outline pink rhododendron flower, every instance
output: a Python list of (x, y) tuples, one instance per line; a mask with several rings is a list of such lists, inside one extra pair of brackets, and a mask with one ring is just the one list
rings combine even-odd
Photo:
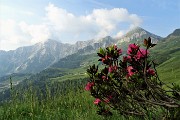
[(113, 70), (113, 68), (111, 66), (108, 68), (108, 70), (111, 74)]
[(104, 80), (108, 80), (108, 77), (104, 76), (102, 76), (103, 81)]
[(102, 58), (101, 60), (104, 64), (105, 59), (106, 58)]
[(123, 56), (123, 62), (131, 61), (131, 56)]
[(135, 71), (133, 67), (132, 66), (128, 66), (127, 68), (128, 74), (128, 76), (133, 76), (131, 75), (135, 74)]
[(106, 57), (102, 57), (102, 58), (98, 60), (101, 60), (103, 63), (110, 58), (112, 58), (110, 56), (106, 55), (104, 56)]
[(97, 105), (102, 101), (98, 98), (96, 98), (94, 102), (95, 105)]
[(85, 90), (90, 91), (93, 86), (94, 86), (94, 82), (88, 82), (85, 87)]
[(106, 76), (102, 76), (102, 79), (106, 79)]
[(149, 69), (148, 68), (147, 73), (151, 75), (155, 75), (155, 71), (153, 69)]
[(132, 54), (133, 51), (137, 51), (139, 47), (138, 45), (134, 44), (129, 44), (129, 46), (127, 52), (128, 54)]
[(119, 55), (122, 54), (122, 49), (119, 49), (117, 50)]
[(110, 66), (108, 69), (108, 70), (111, 74), (112, 72), (117, 70), (118, 67), (116, 66)]
[(144, 58), (146, 55), (147, 54), (148, 56), (149, 52), (148, 50), (146, 54), (146, 50), (144, 49), (140, 49), (137, 53), (137, 59)]
[(106, 60), (110, 58), (112, 58), (108, 55), (106, 55), (105, 58)]

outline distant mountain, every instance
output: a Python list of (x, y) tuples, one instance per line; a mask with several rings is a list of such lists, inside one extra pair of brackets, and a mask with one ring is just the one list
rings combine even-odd
[(176, 29), (174, 32), (167, 36), (167, 38), (170, 37), (176, 37), (180, 36), (180, 29)]
[(15, 50), (7, 51), (0, 51), (0, 67), (1, 65), (0, 72), (0, 76), (1, 76), (13, 73), (36, 73), (46, 68), (59, 61), (60, 59), (77, 52), (80, 54), (89, 54), (95, 52), (100, 47), (104, 47), (109, 45), (115, 43), (115, 40), (109, 36), (98, 40), (80, 41), (72, 45), (70, 44), (65, 44), (58, 42), (54, 40), (50, 40), (50, 39), (44, 42), (41, 42), (34, 45), (25, 47), (21, 47)]
[(15, 50), (7, 51), (0, 51), (0, 67), (1, 65), (0, 72), (0, 76), (5, 75), (3, 74), (18, 73), (27, 73), (25, 72), (31, 73), (35, 73), (40, 71), (46, 68), (55, 62), (57, 62), (59, 59), (71, 54), (75, 52), (73, 51), (75, 50), (71, 49), (71, 45), (67, 44), (60, 43), (56, 41), (52, 40), (46, 40), (48, 41), (38, 43), (32, 46), (22, 47), (19, 48)]
[(137, 27), (133, 29), (128, 32), (123, 36), (119, 38), (115, 38), (117, 39), (119, 43), (126, 42), (136, 42), (134, 43), (140, 42), (146, 38), (147, 39), (148, 37), (152, 37), (151, 38), (153, 42), (153, 43), (157, 43), (158, 41), (162, 39), (163, 38), (159, 36), (149, 32), (140, 27)]
[(152, 50), (153, 54), (154, 52), (154, 57), (159, 61), (156, 61), (160, 64), (171, 58), (171, 55), (177, 53), (175, 52), (179, 52), (180, 50), (180, 29), (176, 29), (173, 33), (170, 34), (156, 45)]
[[(102, 47), (104, 48), (108, 46), (116, 43), (117, 41), (111, 37), (109, 36), (106, 37), (98, 40), (99, 41), (95, 40), (91, 40), (91, 42), (88, 41), (89, 43), (85, 45), (84, 44), (84, 48), (80, 49), (75, 53), (71, 55), (65, 57), (61, 59), (57, 62), (50, 67), (57, 68), (78, 68), (84, 65), (84, 64), (88, 64), (90, 62), (88, 61), (92, 61), (96, 56), (96, 53), (99, 48)], [(83, 62), (86, 61), (85, 63)]]
[[(158, 36), (147, 31), (139, 27), (137, 27), (127, 33), (127, 34), (120, 38), (113, 38), (109, 36), (106, 37), (95, 41), (96, 40), (86, 41), (82, 43), (84, 47), (85, 45), (87, 46), (79, 50), (74, 54), (67, 56), (66, 57), (61, 59), (56, 63), (51, 66), (51, 67), (56, 68), (77, 68), (83, 66), (87, 66), (92, 63), (94, 63), (94, 60), (98, 59), (96, 56), (97, 51), (100, 47), (104, 48), (110, 45), (115, 44), (116, 44), (122, 48), (124, 52), (125, 52), (129, 43), (138, 43), (142, 44), (142, 41), (146, 38), (151, 37), (154, 43), (160, 42), (158, 41), (162, 40), (162, 37)], [(89, 44), (84, 44), (87, 42)]]
[(96, 40), (95, 39), (84, 41), (79, 41), (74, 44), (66, 44), (55, 41), (50, 39), (46, 41), (38, 43), (34, 45), (25, 47), (21, 47), (15, 50), (7, 51), (0, 51), (0, 76), (1, 76), (13, 73), (36, 73), (51, 66), (55, 63), (59, 61), (61, 59), (66, 57), (66, 56), (74, 54), (79, 55), (86, 55), (94, 53), (101, 47), (105, 47), (110, 45), (113, 44), (125, 45), (130, 42), (137, 42), (142, 40), (145, 38), (150, 37), (152, 38), (154, 42), (156, 42), (162, 38), (160, 37), (148, 32), (145, 30), (139, 27), (136, 28), (128, 32), (127, 34), (120, 38), (113, 38), (109, 36)]

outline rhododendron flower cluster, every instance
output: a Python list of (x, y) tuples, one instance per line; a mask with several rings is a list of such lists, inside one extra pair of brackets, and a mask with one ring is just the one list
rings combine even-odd
[[(158, 77), (156, 71), (154, 62), (148, 59), (150, 54), (148, 49), (156, 45), (151, 43), (150, 37), (148, 40), (144, 39), (144, 44), (145, 48), (140, 48), (140, 46), (136, 44), (129, 44), (127, 51), (127, 53), (122, 53), (122, 50), (116, 45), (108, 46), (106, 49), (100, 48), (98, 53), (100, 63), (105, 67), (98, 70), (99, 66), (94, 65), (87, 69), (87, 72), (90, 78), (90, 79), (86, 86), (85, 85), (85, 90), (90, 91), (92, 96), (95, 98), (94, 103), (99, 109), (98, 114), (103, 115), (113, 115), (110, 111), (111, 108), (118, 110), (122, 115), (137, 115), (141, 116), (146, 115), (147, 109), (150, 109), (148, 105), (151, 104), (160, 99), (161, 103), (167, 96), (167, 94), (165, 98), (159, 98), (159, 96), (167, 93), (162, 90), (158, 90), (163, 82), (158, 82)], [(157, 90), (159, 92), (154, 92)], [(147, 103), (146, 101), (151, 101)]]
[(135, 59), (136, 60), (140, 60), (138, 59), (145, 58), (149, 53), (150, 52), (146, 49), (139, 48), (139, 46), (134, 43), (135, 44), (130, 44), (128, 48), (127, 53), (129, 56), (126, 56), (126, 57), (131, 59), (131, 57)]
[(133, 75), (133, 73), (134, 75), (136, 71), (132, 66), (128, 66), (127, 69), (128, 73), (128, 77)]
[(111, 73), (117, 70), (118, 68), (118, 66), (109, 66), (108, 71)]
[(102, 101), (98, 98), (96, 98), (94, 102), (95, 105), (97, 105)]
[(140, 59), (146, 57), (147, 54), (148, 56), (149, 52), (148, 51), (144, 49), (140, 49), (137, 53), (136, 57), (138, 58), (136, 59)]
[(148, 69), (147, 72), (149, 75), (155, 75), (155, 71), (152, 69)]
[(85, 90), (90, 91), (93, 86), (94, 86), (94, 82), (88, 82), (86, 86), (85, 85)]
[(138, 52), (139, 46), (134, 43), (135, 44), (129, 44), (128, 51), (127, 49), (127, 54), (130, 54), (128, 55), (132, 54), (136, 54)]

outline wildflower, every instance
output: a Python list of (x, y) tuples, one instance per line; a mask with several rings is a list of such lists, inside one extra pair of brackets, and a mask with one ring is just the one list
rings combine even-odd
[(110, 66), (108, 69), (108, 70), (111, 74), (112, 72), (117, 70), (118, 67), (116, 66)]
[(131, 56), (123, 56), (123, 62), (126, 62), (131, 61)]
[(103, 81), (104, 80), (108, 80), (108, 77), (104, 76), (102, 76)]
[(102, 76), (102, 79), (106, 79), (106, 76)]
[[(143, 58), (147, 55), (145, 54), (149, 54), (149, 53), (150, 52), (144, 49), (140, 49), (137, 53), (136, 58), (137, 56), (137, 59)], [(147, 52), (147, 53), (146, 53), (146, 52)]]
[(153, 69), (149, 69), (148, 68), (147, 73), (151, 75), (155, 75), (155, 71)]
[(113, 70), (114, 69), (110, 66), (108, 69), (109, 72), (111, 73)]
[(94, 86), (94, 82), (88, 82), (85, 87), (85, 90), (90, 91), (93, 86)]
[(96, 98), (94, 102), (95, 105), (97, 105), (102, 101), (98, 98)]
[(102, 63), (106, 63), (108, 59), (109, 60), (111, 57), (107, 55), (105, 55), (105, 56), (100, 58), (99, 61), (102, 61)]
[(103, 58), (101, 59), (103, 63), (105, 62), (105, 58)]
[(108, 55), (106, 55), (105, 58), (106, 60), (112, 58)]
[(133, 76), (131, 75), (135, 74), (135, 70), (132, 66), (128, 66), (127, 68), (128, 74), (128, 76)]
[(119, 55), (122, 54), (122, 50), (120, 49), (117, 50), (117, 51)]
[(129, 44), (129, 46), (127, 52), (129, 54), (133, 54), (133, 52), (138, 50), (139, 46), (135, 44)]

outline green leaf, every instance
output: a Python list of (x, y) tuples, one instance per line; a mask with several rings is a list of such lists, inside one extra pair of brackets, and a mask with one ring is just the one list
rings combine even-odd
[(99, 57), (104, 57), (104, 55), (100, 53), (97, 53)]
[(104, 51), (101, 47), (99, 50), (100, 55), (101, 54), (104, 55)]

